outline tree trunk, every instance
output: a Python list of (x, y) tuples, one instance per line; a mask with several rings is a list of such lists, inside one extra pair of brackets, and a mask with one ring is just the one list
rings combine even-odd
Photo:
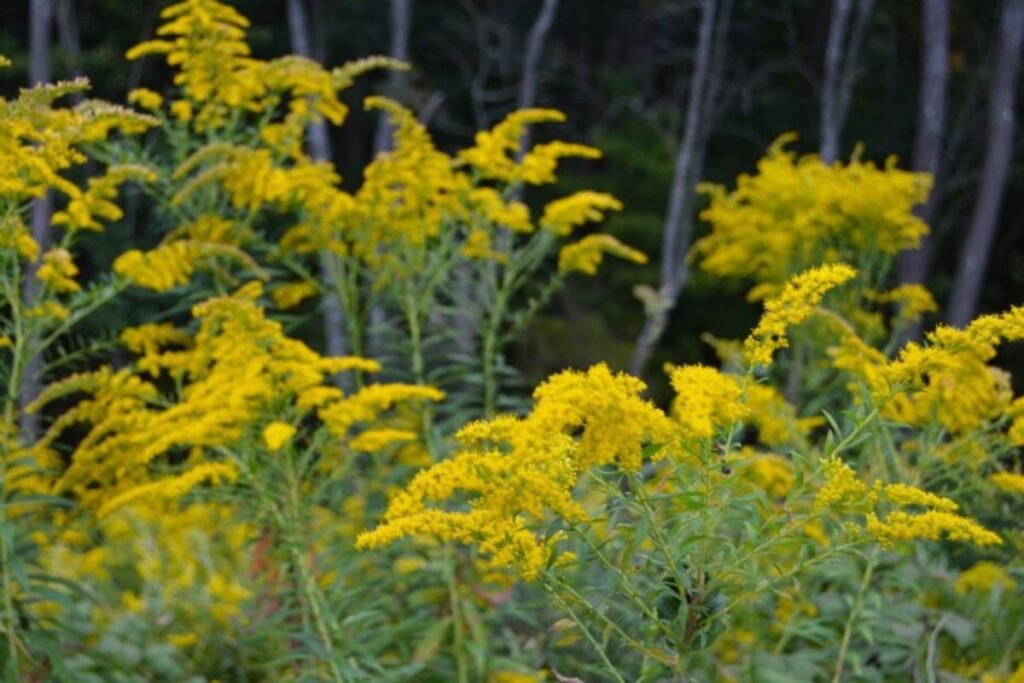
[[(337, 296), (332, 290), (322, 299), (324, 334), (326, 353), (331, 356), (345, 356), (348, 349), (342, 308)], [(290, 37), (295, 54), (324, 61), (325, 55), (314, 55), (306, 10), (302, 0), (287, 0), (287, 9)], [(325, 121), (319, 121), (308, 124), (308, 143), (310, 156), (315, 160), (330, 161), (332, 156), (329, 132)], [(321, 254), (320, 275), (322, 281), (330, 282), (330, 266), (327, 260), (329, 256)]]
[(694, 69), (689, 88), (687, 113), (682, 136), (676, 157), (663, 230), (660, 287), (657, 295), (645, 302), (646, 320), (637, 341), (629, 367), (631, 374), (640, 377), (665, 329), (669, 316), (688, 277), (686, 258), (692, 236), (694, 193), (695, 184), (703, 172), (704, 153), (710, 132), (708, 120), (721, 76), (731, 10), (731, 0), (718, 7), (717, 0), (702, 0)]
[[(532, 25), (523, 48), (523, 59), (516, 104), (518, 109), (526, 109), (536, 106), (540, 66), (545, 44), (558, 10), (559, 0), (543, 0), (541, 7)], [(453, 323), (456, 331), (455, 343), (460, 352), (469, 355), (477, 353), (477, 339), (484, 320), (488, 313), (486, 304), (482, 306), (479, 302), (474, 289), (470, 268), (460, 267), (456, 271), (455, 292), (458, 311), (455, 315)], [(521, 136), (519, 149), (515, 155), (520, 162), (530, 144), (530, 131), (528, 127)], [(499, 231), (496, 238), (499, 251), (507, 248), (513, 236), (506, 231)], [(522, 200), (523, 187), (513, 187), (508, 199)]]
[[(559, 0), (543, 0), (542, 6), (530, 30), (525, 47), (522, 73), (517, 104), (519, 109), (535, 107), (538, 79), (539, 66), (545, 43), (557, 12)], [(524, 132), (520, 147), (520, 157), (530, 145), (530, 131), (528, 127)]]
[(947, 314), (948, 323), (959, 327), (967, 324), (976, 313), (991, 246), (995, 235), (1013, 149), (1015, 125), (1014, 106), (1016, 83), (1021, 57), (1021, 46), (1024, 35), (1024, 0), (1007, 0), (1002, 9), (995, 70), (989, 93), (988, 138), (978, 197), (968, 232), (965, 236)]
[[(917, 127), (913, 155), (913, 167), (915, 171), (932, 174), (933, 186), (926, 202), (915, 209), (916, 215), (931, 226), (937, 199), (947, 106), (946, 95), (949, 71), (949, 22), (950, 0), (924, 0), (922, 4), (922, 19), (921, 83)], [(926, 280), (934, 247), (934, 234), (924, 235), (918, 249), (904, 252), (901, 256), (899, 280), (903, 283), (922, 283)], [(919, 324), (911, 331), (910, 338), (920, 338), (921, 330)]]
[[(51, 62), (50, 58), (52, 17), (52, 6), (49, 0), (30, 0), (29, 68), (29, 86), (50, 82), (51, 78)], [(19, 399), (21, 407), (19, 422), (23, 438), (28, 442), (34, 441), (39, 431), (39, 416), (35, 413), (27, 413), (24, 409), (39, 393), (41, 386), (42, 357), (34, 355), (27, 361), (20, 389)], [(52, 194), (48, 191), (32, 205), (31, 228), (32, 235), (44, 252), (51, 242)], [(32, 265), (24, 281), (23, 290), (24, 301), (31, 306), (39, 291), (39, 283), (34, 274), (39, 263)]]
[[(397, 60), (408, 61), (409, 51), (409, 41), (411, 22), (411, 0), (390, 0), (390, 43), (389, 56)], [(385, 113), (381, 112), (375, 134), (374, 155), (391, 148), (391, 142), (392, 130), (389, 118)], [(389, 73), (387, 91), (389, 96), (395, 98), (400, 97), (405, 81), (405, 72), (393, 70)]]
[[(68, 71), (71, 77), (76, 78), (83, 76), (81, 64), (81, 44), (73, 0), (55, 0), (54, 10), (58, 36), (61, 48), (65, 55)], [(81, 102), (84, 98), (84, 93), (76, 93), (72, 96), (75, 102)]]
[[(143, 16), (142, 27), (139, 38), (137, 42), (143, 42), (153, 35), (155, 26), (161, 6), (160, 0), (147, 0), (146, 8)], [(141, 86), (146, 70), (146, 65), (151, 61), (147, 59), (137, 59), (132, 62), (126, 85), (126, 91), (129, 92)]]
[(833, 163), (838, 157), (842, 132), (845, 125), (857, 73), (856, 69), (873, 5), (873, 0), (856, 0), (857, 11), (852, 28), (850, 24), (855, 0), (834, 0), (825, 55), (824, 76), (822, 88), (820, 156), (825, 163)]

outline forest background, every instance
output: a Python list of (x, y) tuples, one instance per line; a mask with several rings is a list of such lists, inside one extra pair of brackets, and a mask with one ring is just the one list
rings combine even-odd
[[(793, 149), (845, 160), (853, 154), (882, 163), (893, 154), (901, 167), (935, 173), (932, 200), (919, 210), (934, 232), (919, 254), (900, 263), (899, 280), (927, 282), (941, 308), (924, 326), (942, 319), (963, 323), (978, 312), (999, 311), (1019, 302), (1024, 288), (1024, 175), (1014, 117), (1019, 83), (1024, 3), (933, 0), (909, 2), (778, 0), (538, 0), (347, 0), (240, 1), (237, 8), (253, 21), (250, 38), (255, 56), (305, 52), (329, 65), (378, 53), (409, 61), (413, 69), (362, 79), (347, 98), (354, 104), (370, 93), (383, 92), (416, 109), (443, 150), (467, 145), (476, 130), (488, 128), (518, 106), (545, 106), (565, 111), (569, 122), (557, 134), (602, 148), (603, 160), (566, 165), (560, 175), (565, 189), (592, 188), (619, 196), (625, 209), (611, 217), (605, 229), (653, 257), (647, 265), (612, 263), (596, 278), (574, 278), (518, 341), (512, 364), (523, 370), (530, 385), (555, 370), (607, 360), (617, 367), (638, 369), (638, 339), (664, 321), (664, 336), (644, 365), (655, 369), (665, 360), (707, 363), (714, 355), (699, 339), (699, 330), (727, 338), (742, 336), (759, 315), (759, 304), (744, 302), (740, 282), (733, 289), (689, 267), (677, 256), (707, 229), (696, 216), (707, 199), (693, 190), (700, 179), (730, 185), (738, 174), (751, 172), (773, 139), (789, 130), (800, 132)], [(170, 72), (158, 59), (125, 62), (123, 52), (152, 33), (162, 2), (105, 0), (37, 0), (0, 5), (0, 52), (11, 57), (15, 66), (0, 73), (0, 88), (9, 93), (29, 83), (89, 74), (95, 96), (121, 102), (130, 90), (142, 86), (161, 92), (169, 87)], [(381, 114), (355, 109), (346, 126), (331, 129), (313, 142), (338, 165), (347, 190), (358, 186), (361, 170), (388, 141)], [(127, 244), (153, 244), (145, 214), (128, 207), (128, 219), (79, 264), (85, 275), (103, 270)], [(119, 329), (139, 315), (113, 305), (91, 320), (96, 328)], [(310, 316), (299, 335), (330, 348), (320, 316)], [(1008, 351), (1002, 362), (1021, 382), (1024, 353)], [(533, 188), (524, 197), (531, 204), (545, 201), (544, 188)]]

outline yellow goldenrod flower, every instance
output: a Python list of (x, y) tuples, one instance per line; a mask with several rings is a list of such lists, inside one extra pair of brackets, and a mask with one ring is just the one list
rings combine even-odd
[(905, 484), (890, 484), (883, 487), (882, 492), (886, 500), (901, 506), (909, 505), (927, 507), (950, 512), (955, 512), (959, 507), (956, 502)]
[(647, 257), (641, 252), (623, 244), (613, 236), (605, 234), (595, 234), (587, 236), (575, 243), (565, 246), (560, 250), (558, 260), (558, 267), (560, 271), (577, 271), (589, 275), (595, 275), (602, 262), (605, 253), (639, 264), (647, 263)]
[(873, 298), (879, 303), (892, 303), (898, 305), (898, 320), (904, 322), (914, 322), (920, 320), (923, 314), (936, 312), (939, 308), (933, 296), (923, 285), (911, 283), (901, 285), (886, 292), (880, 293)]
[(1012, 592), (1016, 590), (1017, 584), (1004, 567), (991, 561), (981, 561), (962, 573), (956, 580), (954, 586), (957, 592), (961, 594), (966, 594), (971, 592), (988, 593), (998, 586), (1005, 592)]
[(413, 441), (418, 438), (418, 433), (409, 430), (386, 428), (375, 428), (364, 431), (355, 437), (349, 443), (349, 447), (353, 450), (373, 453), (380, 451), (390, 446)]
[(286, 443), (290, 441), (296, 432), (295, 427), (289, 424), (275, 421), (266, 426), (262, 432), (262, 436), (264, 443), (269, 450), (274, 451), (278, 450)]
[(300, 282), (281, 285), (271, 291), (271, 296), (278, 308), (284, 310), (293, 308), (309, 297), (314, 296), (317, 292), (316, 286), (309, 282)]
[(519, 201), (506, 201), (496, 189), (489, 187), (476, 187), (469, 194), (468, 201), (472, 209), (479, 213), (489, 222), (497, 226), (503, 227), (514, 232), (529, 233), (535, 230), (530, 218), (529, 208), (523, 203)]
[[(856, 263), (863, 254), (879, 252), (893, 254), (916, 247), (929, 229), (912, 210), (926, 199), (932, 183), (928, 175), (898, 170), (891, 158), (883, 168), (855, 159), (846, 164), (825, 164), (817, 155), (799, 157), (785, 148), (796, 136), (790, 133), (777, 139), (757, 165), (756, 175), (741, 175), (734, 190), (711, 184), (701, 185), (700, 191), (710, 196), (709, 206), (699, 216), (711, 225), (711, 233), (695, 243), (693, 253), (705, 271), (727, 278), (751, 278), (759, 285), (779, 285), (794, 273), (832, 261)], [(771, 286), (760, 290), (763, 294), (771, 292)]]
[(884, 545), (890, 545), (897, 541), (912, 540), (925, 540), (936, 541), (946, 538), (951, 541), (970, 542), (980, 546), (997, 545), (1002, 544), (1002, 538), (983, 527), (974, 520), (942, 510), (929, 510), (918, 514), (912, 514), (901, 511), (891, 511), (881, 520), (873, 513), (867, 514), (866, 533)]
[(114, 261), (113, 268), (116, 273), (130, 280), (137, 285), (159, 292), (166, 292), (178, 286), (188, 284), (194, 272), (205, 260), (218, 256), (223, 256), (241, 263), (258, 273), (262, 272), (251, 257), (240, 249), (224, 244), (198, 242), (193, 240), (179, 240), (161, 246), (147, 252), (132, 249), (122, 254)]
[(796, 481), (796, 477), (792, 462), (786, 458), (775, 454), (758, 454), (742, 468), (741, 473), (769, 496), (776, 498), (785, 498), (790, 492)]
[(1024, 475), (1012, 472), (1000, 472), (995, 474), (991, 475), (990, 480), (995, 486), (1004, 492), (1012, 494), (1024, 494)]
[(749, 362), (756, 365), (769, 365), (776, 350), (788, 347), (787, 331), (789, 327), (800, 324), (810, 316), (829, 290), (853, 278), (857, 274), (854, 269), (844, 264), (831, 264), (808, 270), (790, 279), (780, 294), (766, 301), (765, 310), (758, 324), (744, 342), (745, 353)]
[(816, 510), (830, 510), (841, 513), (854, 512), (863, 510), (867, 507), (874, 505), (878, 497), (877, 491), (871, 489), (857, 477), (853, 469), (837, 457), (834, 456), (823, 462), (823, 469), (825, 477), (825, 484), (820, 488), (815, 497), (814, 506)]
[[(904, 484), (883, 485), (878, 481), (871, 487), (858, 479), (853, 469), (834, 456), (823, 463), (826, 481), (815, 498), (815, 510), (828, 510), (841, 514), (863, 514), (866, 519), (864, 530), (869, 537), (886, 546), (899, 541), (918, 540), (936, 541), (945, 538), (952, 541), (969, 542), (982, 546), (1002, 544), (1002, 539), (973, 520), (954, 513), (959, 506), (953, 501)], [(875, 508), (883, 499), (895, 507), (880, 517)], [(910, 513), (900, 509), (906, 506), (925, 507), (923, 512)]]
[(66, 249), (56, 248), (43, 254), (43, 262), (35, 273), (39, 280), (58, 293), (77, 292), (81, 288), (73, 277), (78, 274), (78, 268), (74, 263), (70, 254)]
[(85, 229), (97, 231), (103, 230), (99, 220), (112, 221), (119, 220), (123, 215), (122, 210), (114, 203), (120, 185), (130, 180), (145, 182), (152, 182), (155, 178), (155, 173), (146, 167), (135, 165), (111, 166), (103, 176), (89, 179), (86, 192), (73, 191), (66, 210), (55, 212), (52, 219), (53, 225), (64, 225), (70, 230), (80, 230)]
[(130, 91), (127, 98), (129, 103), (135, 104), (144, 109), (152, 111), (158, 110), (161, 106), (163, 102), (163, 97), (158, 93), (152, 90), (145, 88), (138, 88)]
[(475, 228), (470, 231), (462, 245), (461, 252), (467, 259), (488, 260), (503, 263), (507, 261), (507, 255), (496, 251), (492, 247), (491, 236), (486, 230)]
[(237, 477), (237, 469), (232, 463), (201, 463), (178, 475), (161, 478), (151, 482), (127, 489), (103, 504), (97, 511), (97, 516), (102, 517), (117, 509), (140, 500), (151, 501), (155, 499), (177, 499), (203, 483), (209, 482), (215, 485), (225, 481), (234, 481)]
[(734, 424), (747, 414), (747, 409), (741, 401), (743, 390), (736, 378), (709, 367), (699, 365), (677, 366), (667, 365), (666, 369), (676, 396), (673, 402), (672, 415), (681, 428), (683, 438), (705, 440), (711, 439), (720, 430)]
[[(549, 109), (525, 109), (511, 113), (489, 131), (482, 131), (476, 134), (474, 146), (459, 153), (456, 162), (472, 165), (482, 177), (509, 183), (513, 183), (521, 178), (522, 170), (514, 158), (520, 147), (522, 136), (527, 126), (544, 122), (560, 122), (565, 120), (565, 115), (558, 111)], [(542, 176), (543, 172), (533, 172), (534, 177)]]
[[(873, 393), (880, 397), (896, 392), (906, 393), (889, 408), (891, 414), (907, 424), (922, 426), (935, 419), (954, 435), (964, 435), (1005, 414), (1012, 413), (1012, 394), (1008, 374), (989, 366), (1001, 343), (1024, 339), (1024, 307), (1016, 307), (1003, 314), (981, 316), (961, 331), (941, 324), (928, 334), (924, 345), (912, 342), (906, 345), (895, 358), (875, 372), (871, 382)], [(1009, 438), (1014, 439), (1013, 424)]]
[[(417, 474), (407, 487), (392, 498), (381, 526), (360, 535), (356, 542), (360, 548), (381, 547), (408, 536), (421, 534), (446, 540), (477, 545), (494, 567), (515, 567), (525, 579), (533, 579), (547, 565), (558, 539), (540, 540), (528, 526), (542, 520), (548, 511), (564, 520), (579, 521), (585, 514), (571, 494), (582, 470), (614, 463), (628, 472), (640, 470), (643, 446), (650, 442), (665, 444), (676, 430), (664, 414), (639, 396), (645, 385), (629, 375), (615, 375), (603, 364), (584, 372), (569, 371), (553, 376), (534, 392), (534, 410), (524, 419), (506, 416), (467, 425), (457, 436), (468, 449)], [(473, 502), (468, 510), (447, 510), (438, 506), (461, 494), (471, 495)]]
[(604, 219), (604, 212), (622, 210), (622, 203), (609, 194), (591, 191), (580, 191), (566, 197), (553, 201), (546, 205), (540, 223), (541, 227), (560, 237), (568, 236), (575, 228), (588, 222), (596, 222)]

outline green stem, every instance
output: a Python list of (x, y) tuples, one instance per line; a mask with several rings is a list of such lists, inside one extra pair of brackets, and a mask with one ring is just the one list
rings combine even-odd
[[(15, 425), (15, 407), (18, 403), (18, 397), (26, 362), (26, 332), (22, 315), (20, 292), (9, 282), (8, 297), (11, 308), (11, 319), (14, 329), (11, 352), (12, 360), (4, 408), (4, 421), (0, 428), (2, 456), (0, 460), (0, 503), (4, 504), (0, 515), (0, 563), (2, 570), (4, 620), (3, 629), (7, 640), (9, 661), (7, 666), (13, 666), (16, 672), (19, 657), (17, 627), (18, 620), (13, 598), (14, 586), (11, 551), (8, 541), (13, 532), (9, 525), (13, 523), (7, 512), (7, 472), (10, 459), (13, 454), (13, 443), (16, 438)], [(20, 280), (18, 264), (15, 260), (15, 276), (12, 281), (17, 284)]]
[(272, 507), (285, 535), (291, 560), (298, 571), (305, 606), (313, 620), (317, 634), (325, 651), (325, 658), (333, 683), (344, 683), (345, 679), (334, 657), (336, 650), (331, 628), (323, 609), (321, 593), (304, 555), (307, 545), (301, 536), (304, 525), (302, 510), (302, 502), (301, 479), (295, 474), (294, 461), (288, 469), (288, 514), (286, 518), (277, 511), (277, 506)]
[(874, 419), (879, 414), (880, 410), (877, 406), (869, 412), (855, 427), (848, 435), (835, 445), (829, 454), (829, 457), (836, 456), (848, 447), (854, 440)]
[(876, 549), (869, 558), (858, 592), (856, 599), (846, 623), (835, 667), (832, 683), (837, 683), (841, 681), (845, 663), (845, 659), (851, 640), (854, 626), (862, 608), (865, 595), (869, 587), (876, 562)]
[(494, 301), (485, 330), (483, 342), (483, 356), (482, 360), (484, 381), (484, 418), (489, 419), (493, 417), (496, 411), (498, 388), (496, 365), (498, 346), (498, 339), (500, 324), (503, 317), (505, 304), (503, 292), (499, 292)]
[(449, 595), (449, 607), (452, 616), (454, 653), (457, 673), (457, 679), (459, 683), (468, 683), (468, 665), (466, 661), (464, 626), (455, 570), (455, 549), (449, 545), (446, 550), (446, 571), (447, 587)]
[(552, 596), (567, 613), (583, 634), (585, 638), (591, 645), (601, 659), (608, 671), (618, 683), (626, 683), (626, 681), (609, 659), (604, 649), (591, 633), (585, 624), (568, 603), (554, 588), (549, 581), (545, 580), (544, 585)]

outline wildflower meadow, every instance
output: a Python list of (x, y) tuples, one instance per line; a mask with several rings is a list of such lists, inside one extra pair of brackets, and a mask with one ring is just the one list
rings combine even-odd
[[(934, 175), (857, 151), (838, 159), (803, 151), (801, 137), (780, 129), (755, 163), (724, 183), (692, 178), (697, 229), (659, 288), (645, 285), (640, 269), (666, 258), (614, 226), (627, 205), (601, 183), (602, 148), (575, 140), (565, 114), (553, 108), (519, 107), (453, 145), (383, 83), (416, 65), (397, 57), (366, 56), (334, 67), (298, 54), (257, 56), (249, 41), (258, 28), (226, 0), (163, 2), (147, 37), (118, 59), (168, 70), (166, 88), (135, 87), (122, 102), (94, 98), (87, 75), (1, 93), (0, 107), (0, 671), (7, 682), (423, 681), (427, 682), (894, 681), (1021, 683), (1024, 670), (1024, 404), (1001, 360), (1024, 340), (1024, 307), (977, 314), (963, 324), (938, 323), (936, 299), (924, 284), (899, 279), (900, 256), (920, 248), (932, 230), (922, 211), (933, 189)], [(622, 353), (535, 376), (519, 367), (523, 339), (579, 281), (630, 301), (656, 355), (629, 369)], [(752, 324), (736, 335), (701, 329), (705, 358), (679, 349), (666, 321), (677, 301), (684, 307), (681, 272), (756, 312)], [(380, 117), (387, 142), (355, 175), (311, 149), (317, 131), (343, 129), (354, 114)]]

